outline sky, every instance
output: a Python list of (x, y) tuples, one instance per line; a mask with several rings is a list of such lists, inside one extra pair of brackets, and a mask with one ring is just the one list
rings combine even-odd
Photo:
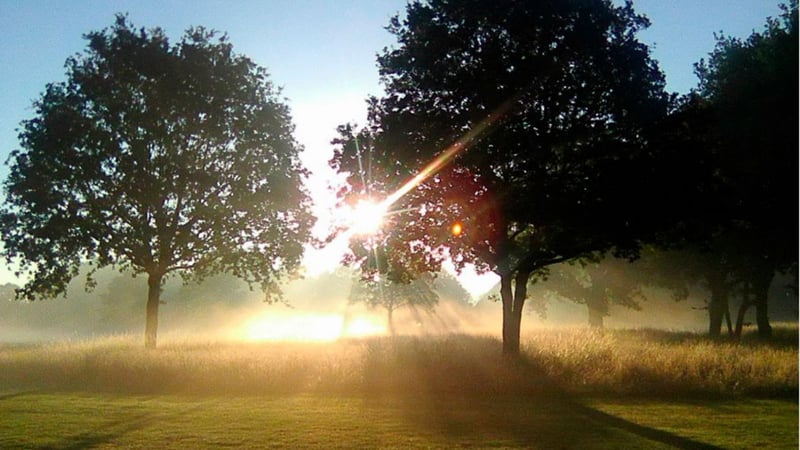
[[(226, 32), (236, 52), (247, 56), (268, 70), (275, 85), (281, 87), (296, 126), (296, 138), (304, 147), (303, 161), (314, 174), (309, 183), (311, 194), (317, 203), (315, 211), (324, 221), (335, 197), (326, 188), (333, 175), (326, 164), (332, 153), (330, 141), (335, 135), (335, 126), (348, 122), (364, 123), (366, 96), (381, 94), (375, 58), (377, 53), (395, 42), (385, 28), (390, 18), (404, 10), (405, 0), (50, 0), (0, 0), (0, 28), (5, 32), (0, 47), (0, 163), (4, 163), (10, 151), (18, 148), (17, 129), (21, 121), (33, 117), (32, 103), (48, 83), (65, 80), (64, 60), (86, 48), (83, 34), (111, 26), (117, 13), (127, 13), (130, 21), (138, 27), (161, 27), (174, 41), (189, 27), (198, 25)], [(648, 16), (653, 24), (639, 36), (651, 49), (667, 79), (667, 90), (684, 94), (697, 85), (692, 65), (713, 50), (715, 32), (742, 38), (762, 29), (768, 16), (776, 17), (781, 13), (776, 0), (634, 0), (635, 10)], [(306, 261), (312, 274), (334, 266), (342, 249), (341, 245), (310, 253)], [(481, 278), (466, 274), (459, 279), (475, 294), (495, 284), (492, 277)], [(0, 263), (0, 283), (17, 282), (11, 269)], [(4, 164), (0, 168), (0, 178), (4, 178), (9, 171)]]

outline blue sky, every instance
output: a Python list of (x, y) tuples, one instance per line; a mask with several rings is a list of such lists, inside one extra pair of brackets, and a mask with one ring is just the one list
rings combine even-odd
[[(296, 138), (306, 149), (305, 161), (316, 174), (314, 192), (324, 206), (331, 199), (320, 189), (329, 175), (325, 164), (332, 150), (328, 144), (337, 125), (349, 121), (363, 121), (366, 95), (380, 93), (375, 58), (376, 53), (394, 42), (384, 29), (390, 17), (404, 10), (405, 0), (262, 0), (258, 1), (190, 0), (0, 0), (0, 28), (5, 32), (0, 47), (0, 163), (16, 147), (19, 122), (32, 116), (31, 103), (42, 91), (46, 83), (64, 80), (64, 59), (85, 49), (84, 33), (110, 26), (117, 12), (127, 13), (136, 26), (164, 28), (169, 36), (178, 37), (188, 26), (199, 25), (227, 32), (237, 52), (246, 55), (270, 71), (274, 84), (283, 87), (297, 127)], [(643, 42), (652, 45), (653, 55), (665, 73), (670, 91), (685, 93), (697, 84), (692, 65), (713, 50), (715, 32), (723, 31), (730, 36), (745, 37), (754, 30), (761, 30), (767, 16), (779, 16), (778, 0), (636, 0), (635, 9), (651, 18), (652, 27), (640, 35)], [(9, 279), (0, 265), (0, 283)], [(7, 169), (1, 166), (0, 177), (5, 177)]]

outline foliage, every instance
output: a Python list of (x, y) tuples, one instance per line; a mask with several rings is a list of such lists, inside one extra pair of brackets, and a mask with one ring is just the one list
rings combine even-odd
[(288, 109), (281, 101), (263, 69), (244, 56), (236, 55), (227, 37), (201, 27), (189, 29), (179, 42), (171, 44), (162, 29), (136, 29), (121, 15), (111, 28), (87, 34), (88, 49), (66, 60), (67, 81), (49, 84), (36, 105), (36, 117), (22, 122), (20, 149), (12, 152), (1, 221), (6, 258), (21, 262), (21, 274), (30, 279), (17, 294), (22, 298), (33, 299), (61, 295), (84, 261), (148, 274), (148, 328), (156, 338), (150, 322), (157, 310), (159, 288), (165, 276), (176, 273), (190, 281), (227, 271), (272, 293), (277, 281), (297, 268), (313, 219), (309, 212), (309, 199), (300, 183), (307, 172), (301, 167)]
[[(519, 319), (529, 277), (548, 266), (614, 247), (621, 253), (635, 254), (648, 208), (632, 207), (646, 204), (649, 174), (641, 169), (651, 162), (645, 148), (644, 130), (666, 112), (667, 99), (663, 91), (664, 79), (645, 46), (636, 39), (636, 32), (649, 25), (647, 19), (634, 13), (631, 3), (616, 7), (605, 1), (530, 2), (473, 0), (465, 2), (441, 0), (409, 3), (404, 21), (394, 17), (388, 29), (395, 35), (400, 47), (386, 50), (378, 59), (386, 96), (370, 99), (369, 126), (360, 132), (344, 127), (331, 166), (349, 175), (350, 193), (364, 189), (363, 160), (375, 171), (379, 167), (381, 187), (392, 193), (446, 148), (458, 154), (446, 168), (422, 181), (397, 202), (396, 208), (413, 212), (389, 230), (397, 236), (393, 250), (417, 256), (422, 269), (435, 271), (448, 253), (459, 268), (470, 262), (481, 271), (494, 271), (501, 277), (507, 352), (518, 352)], [(464, 231), (455, 237), (448, 230), (457, 221)], [(512, 280), (518, 288), (512, 293)]]
[(708, 103), (715, 120), (713, 133), (719, 144), (713, 149), (724, 191), (718, 200), (731, 216), (738, 233), (742, 233), (740, 241), (753, 261), (759, 259), (751, 253), (762, 251), (761, 258), (772, 260), (775, 269), (784, 269), (796, 260), (797, 230), (797, 212), (798, 112), (797, 108), (798, 88), (798, 22), (797, 1), (792, 1), (780, 19), (769, 19), (763, 32), (754, 32), (746, 41), (721, 35), (708, 61), (701, 60), (695, 67), (700, 80), (699, 92)]

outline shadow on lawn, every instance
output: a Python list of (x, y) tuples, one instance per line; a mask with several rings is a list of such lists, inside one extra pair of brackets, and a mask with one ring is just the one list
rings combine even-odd
[(405, 419), (418, 428), (431, 430), (441, 435), (453, 446), (500, 446), (555, 449), (560, 448), (649, 448), (657, 444), (682, 449), (713, 449), (717, 447), (665, 431), (641, 425), (587, 406), (576, 397), (565, 392), (532, 359), (506, 360), (499, 356), (499, 342), (495, 339), (472, 338), (472, 342), (462, 347), (446, 345), (446, 358), (428, 343), (421, 349), (412, 340), (373, 352), (381, 358), (372, 362), (368, 356), (365, 366), (365, 396), (381, 408), (398, 408)]
[(176, 417), (190, 415), (194, 412), (205, 407), (205, 404), (195, 404), (194, 406), (183, 408), (178, 412), (169, 414), (146, 412), (118, 417), (91, 428), (67, 437), (61, 442), (55, 445), (46, 447), (63, 450), (75, 450), (98, 447), (107, 444), (112, 444), (120, 438), (132, 432), (144, 429), (154, 424), (162, 423)]
[(81, 449), (92, 448), (115, 441), (116, 439), (134, 431), (144, 428), (159, 418), (150, 413), (144, 413), (135, 416), (118, 419), (104, 424), (100, 427), (90, 430), (84, 431), (69, 437), (62, 442), (50, 448), (55, 448), (63, 450), (77, 450)]
[(716, 449), (721, 448), (668, 432), (644, 426), (597, 410), (566, 398), (553, 397), (521, 397), (504, 396), (492, 398), (464, 397), (458, 398), (449, 397), (445, 398), (406, 399), (400, 403), (404, 417), (417, 427), (423, 427), (441, 434), (454, 447), (490, 446), (550, 449), (599, 448), (652, 448), (659, 445), (682, 449)]
[(572, 402), (568, 405), (575, 411), (603, 426), (609, 427), (613, 427), (651, 441), (657, 442), (681, 449), (701, 449), (705, 450), (720, 449), (720, 447), (704, 443), (687, 438), (661, 430), (641, 425), (575, 402)]

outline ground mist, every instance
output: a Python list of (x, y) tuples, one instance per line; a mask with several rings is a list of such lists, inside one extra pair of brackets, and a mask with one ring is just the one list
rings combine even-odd
[(152, 394), (184, 393), (218, 395), (250, 395), (304, 393), (324, 394), (479, 395), (515, 394), (676, 396), (753, 397), (797, 398), (798, 392), (797, 325), (778, 325), (774, 341), (761, 342), (748, 335), (740, 342), (714, 341), (698, 334), (648, 330), (609, 330), (602, 333), (581, 328), (553, 328), (526, 333), (523, 337), (523, 358), (512, 362), (502, 357), (497, 337), (460, 334), (421, 336), (375, 337), (324, 342), (249, 342), (209, 341), (165, 337), (156, 351), (143, 349), (139, 337), (121, 336), (42, 344), (0, 344), (0, 391), (28, 390)]

